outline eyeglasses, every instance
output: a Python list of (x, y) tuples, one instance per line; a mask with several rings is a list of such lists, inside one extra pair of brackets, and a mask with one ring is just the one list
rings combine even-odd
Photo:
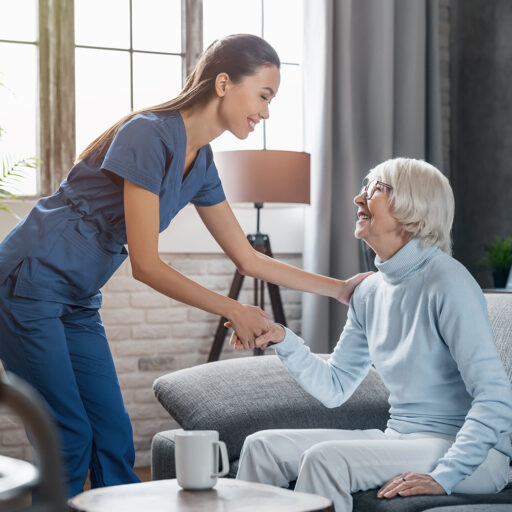
[(392, 186), (378, 180), (372, 180), (367, 184), (362, 187), (360, 194), (365, 193), (367, 200), (371, 200), (376, 190), (383, 191), (382, 187), (386, 188), (389, 190), (393, 190)]

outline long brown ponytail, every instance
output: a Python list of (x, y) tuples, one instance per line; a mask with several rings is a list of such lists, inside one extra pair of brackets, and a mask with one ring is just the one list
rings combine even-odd
[(208, 101), (214, 92), (214, 86), (217, 75), (223, 72), (227, 73), (233, 83), (239, 83), (244, 77), (255, 74), (258, 68), (265, 65), (272, 65), (280, 67), (280, 61), (276, 52), (268, 43), (258, 36), (245, 34), (235, 34), (215, 41), (204, 51), (192, 73), (188, 77), (185, 86), (178, 96), (164, 103), (135, 111), (125, 116), (90, 143), (78, 157), (76, 161), (84, 159), (94, 154), (94, 166), (103, 159), (112, 141), (120, 127), (128, 120), (138, 114), (152, 112), (164, 112), (175, 111)]

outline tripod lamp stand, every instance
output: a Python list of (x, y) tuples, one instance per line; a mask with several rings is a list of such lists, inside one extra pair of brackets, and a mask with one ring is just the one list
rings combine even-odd
[[(269, 235), (260, 232), (260, 212), (265, 204), (274, 207), (296, 206), (310, 203), (310, 154), (302, 152), (267, 150), (221, 151), (215, 154), (215, 161), (227, 198), (232, 205), (253, 204), (256, 209), (256, 232), (246, 236), (254, 249), (273, 258)], [(273, 316), (276, 322), (286, 325), (286, 321), (280, 293), (278, 285), (267, 283)], [(228, 319), (221, 317), (210, 352), (208, 362), (218, 360), (228, 329), (223, 325)], [(264, 310), (264, 292), (265, 282), (254, 278), (254, 304)], [(237, 300), (245, 277), (236, 270), (233, 278), (228, 297)], [(254, 348), (254, 355), (261, 355), (264, 351)]]

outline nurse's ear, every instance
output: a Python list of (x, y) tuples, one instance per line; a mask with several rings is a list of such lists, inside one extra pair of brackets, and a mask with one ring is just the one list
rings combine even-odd
[(215, 80), (215, 90), (219, 98), (220, 97), (224, 97), (229, 89), (231, 87), (232, 83), (227, 73), (223, 72), (218, 74)]

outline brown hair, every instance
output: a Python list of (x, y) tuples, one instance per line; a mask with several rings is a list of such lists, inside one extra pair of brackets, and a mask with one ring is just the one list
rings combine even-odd
[(82, 153), (78, 156), (77, 160), (85, 159), (95, 153), (94, 166), (103, 159), (112, 141), (122, 124), (137, 114), (152, 112), (168, 112), (187, 108), (195, 104), (205, 103), (213, 95), (215, 80), (218, 74), (223, 72), (228, 74), (232, 82), (238, 83), (246, 76), (254, 75), (259, 67), (267, 65), (273, 65), (280, 68), (280, 60), (274, 49), (264, 40), (258, 36), (245, 34), (234, 34), (215, 41), (204, 51), (193, 71), (187, 79), (185, 86), (178, 96), (164, 103), (135, 111), (125, 116), (90, 143)]

